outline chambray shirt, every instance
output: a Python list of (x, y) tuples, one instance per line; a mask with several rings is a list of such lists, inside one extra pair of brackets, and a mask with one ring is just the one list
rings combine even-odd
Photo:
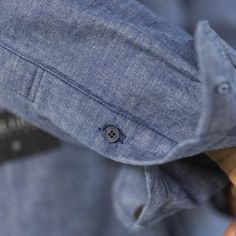
[[(214, 163), (201, 153), (207, 150), (232, 146), (236, 144), (236, 116), (235, 79), (236, 53), (232, 47), (235, 42), (235, 13), (236, 2), (232, 0), (177, 1), (93, 0), (1, 0), (0, 5), (0, 107), (12, 112), (60, 139), (62, 144), (54, 150), (30, 156), (24, 160), (17, 160), (3, 164), (0, 168), (0, 225), (1, 235), (15, 236), (68, 235), (96, 236), (103, 235), (156, 235), (160, 236), (177, 235), (221, 235), (230, 218), (224, 217), (208, 205), (198, 206), (205, 203), (226, 184), (227, 178)], [(196, 22), (203, 18), (208, 19), (220, 36), (212, 28), (207, 21)]]

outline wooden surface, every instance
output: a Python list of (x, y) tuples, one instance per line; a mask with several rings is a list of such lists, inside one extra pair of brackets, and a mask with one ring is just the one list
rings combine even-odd
[(236, 186), (236, 147), (232, 147), (230, 148), (220, 149), (212, 151), (206, 152), (206, 154), (220, 166), (228, 176), (232, 183)]

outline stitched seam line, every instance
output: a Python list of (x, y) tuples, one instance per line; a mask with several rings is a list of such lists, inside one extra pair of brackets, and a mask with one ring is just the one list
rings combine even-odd
[(33, 84), (34, 84), (34, 81), (38, 72), (38, 68), (39, 69), (37, 66), (31, 76), (30, 85), (28, 89), (27, 90), (26, 94), (20, 94), (23, 96), (30, 99), (30, 96)]
[[(149, 126), (146, 123), (127, 111), (125, 111), (120, 108), (103, 101), (103, 99), (92, 93), (87, 89), (81, 85), (72, 80), (71, 78), (57, 70), (58, 71), (57, 72), (61, 74), (59, 75), (43, 65), (32, 60), (20, 54), (7, 46), (6, 46), (1, 43), (0, 42), (0, 47), (10, 52), (24, 60), (36, 66), (37, 66), (46, 72), (52, 75), (64, 83), (82, 93), (91, 99), (105, 107), (111, 111), (116, 113), (134, 122), (139, 125), (141, 125), (153, 131), (157, 134), (171, 141), (175, 144), (177, 144), (177, 142), (162, 134), (157, 130), (154, 128)], [(53, 68), (54, 69), (56, 70), (57, 69)]]
[(28, 97), (30, 101), (34, 102), (37, 92), (40, 86), (41, 81), (45, 71), (38, 67), (37, 72), (34, 77), (30, 92)]
[[(154, 200), (156, 200), (153, 196), (155, 184), (155, 180), (159, 177), (161, 182), (162, 180), (164, 191), (165, 191), (166, 199), (169, 199), (169, 193), (170, 191), (165, 176), (158, 173), (158, 171), (157, 169), (157, 173), (154, 173), (156, 167), (150, 166), (152, 167), (145, 168), (146, 174), (148, 170), (150, 170), (149, 174), (150, 176), (150, 180), (152, 183), (151, 187), (150, 185), (150, 190), (147, 192), (150, 192), (150, 198), (146, 204), (146, 206), (150, 211), (150, 208), (154, 208), (149, 205), (155, 204)], [(158, 208), (153, 211), (151, 215), (152, 215), (151, 218), (150, 218), (141, 224), (142, 225), (147, 225), (151, 224), (160, 218), (160, 216), (158, 216), (160, 213), (160, 209), (164, 207), (162, 206), (165, 206), (166, 202), (163, 202)], [(157, 168), (161, 171), (163, 171), (159, 168)], [(157, 175), (158, 174), (158, 177)]]

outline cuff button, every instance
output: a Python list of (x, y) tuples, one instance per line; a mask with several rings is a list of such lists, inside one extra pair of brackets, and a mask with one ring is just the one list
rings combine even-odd
[(106, 141), (110, 142), (108, 143), (113, 143), (118, 141), (120, 137), (120, 132), (118, 128), (114, 126), (109, 126), (105, 128), (104, 133)]

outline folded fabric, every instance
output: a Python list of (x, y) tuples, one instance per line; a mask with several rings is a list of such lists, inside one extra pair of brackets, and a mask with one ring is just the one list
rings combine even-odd
[(218, 170), (213, 170), (185, 160), (167, 163), (182, 158), (192, 156), (210, 149), (234, 146), (236, 142), (235, 133), (236, 116), (235, 89), (235, 80), (236, 52), (228, 45), (204, 21), (199, 24), (194, 38), (183, 31), (160, 18), (137, 2), (132, 0), (93, 1), (33, 0), (1, 0), (0, 8), (0, 107), (11, 111), (61, 139), (76, 144), (80, 143), (102, 155), (113, 160), (143, 167), (125, 166), (118, 175), (113, 189), (114, 205), (118, 216), (128, 228), (136, 230), (146, 227), (184, 208), (189, 208), (205, 202), (213, 194), (221, 189), (225, 182), (225, 176)]
[(158, 222), (167, 217), (185, 209), (193, 208), (201, 205), (208, 201), (212, 196), (221, 190), (225, 185), (227, 181), (227, 177), (221, 172), (217, 166), (204, 155), (203, 154), (188, 159), (184, 159), (161, 165), (151, 166), (144, 167), (144, 171), (139, 167), (125, 166), (119, 171), (113, 189), (113, 202), (115, 211), (119, 219), (126, 227), (132, 231), (137, 231), (154, 225)]
[[(235, 127), (234, 77), (235, 69), (232, 63), (235, 59), (235, 52), (231, 49), (214, 34), (206, 23), (201, 23), (198, 28), (195, 41), (185, 32), (161, 19), (136, 1), (117, 0), (108, 2), (103, 0), (90, 3), (86, 1), (38, 0), (11, 1), (3, 0), (0, 4), (0, 35), (1, 91), (0, 96), (2, 105), (43, 128), (48, 127), (48, 131), (56, 134), (60, 133), (63, 138), (79, 142), (105, 156), (120, 162), (138, 165), (147, 165), (158, 164), (199, 153), (208, 149), (235, 145), (234, 127)], [(110, 142), (103, 136), (107, 127), (116, 128), (117, 142)], [(197, 56), (194, 47), (194, 41), (197, 46)], [(200, 62), (200, 74), (196, 61)]]

